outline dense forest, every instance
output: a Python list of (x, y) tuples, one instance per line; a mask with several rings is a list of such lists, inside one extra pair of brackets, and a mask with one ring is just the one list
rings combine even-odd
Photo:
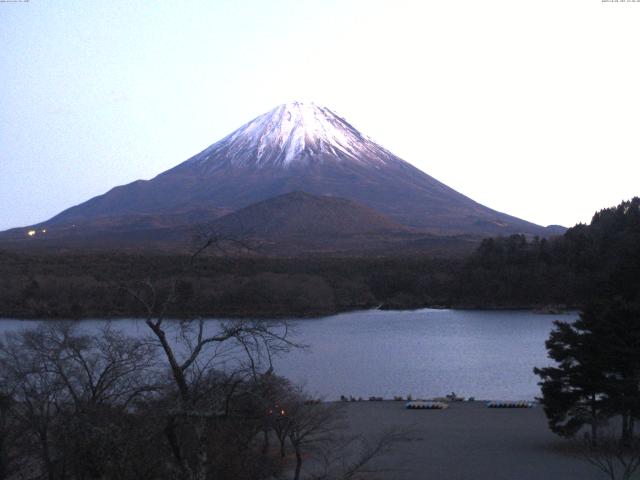
[(459, 298), (480, 301), (484, 298), (495, 304), (559, 303), (580, 306), (597, 297), (621, 295), (630, 300), (637, 299), (640, 291), (640, 279), (637, 274), (640, 270), (640, 197), (597, 212), (589, 225), (579, 224), (567, 231), (563, 236), (546, 240), (534, 239), (528, 242), (521, 236), (484, 240), (478, 250), (464, 265), (461, 278), (467, 278), (469, 288)]
[(174, 297), (167, 315), (178, 317), (200, 316), (263, 317), (310, 316), (372, 307), (393, 308), (448, 307), (471, 308), (579, 308), (586, 300), (611, 290), (623, 291), (632, 296), (637, 294), (639, 282), (636, 273), (640, 267), (640, 198), (597, 212), (589, 225), (578, 224), (561, 236), (548, 239), (530, 238), (521, 235), (484, 239), (474, 253), (467, 257), (435, 258), (428, 256), (351, 257), (347, 258), (311, 257), (271, 258), (252, 256), (200, 256), (194, 260), (185, 256), (109, 253), (95, 254), (28, 254), (0, 251), (0, 316), (23, 318), (73, 318), (139, 316), (145, 314), (130, 293), (153, 289), (155, 294)]

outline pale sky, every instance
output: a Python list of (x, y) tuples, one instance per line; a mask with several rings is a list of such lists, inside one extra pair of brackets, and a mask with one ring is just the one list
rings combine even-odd
[(120, 184), (152, 177), (195, 154), (248, 121), (282, 103), (295, 100), (314, 101), (333, 110), (389, 150), (453, 188), (487, 206), (542, 225), (588, 222), (595, 211), (640, 194), (640, 2), (613, 3), (600, 0), (560, 0), (312, 1), (294, 0), (142, 1), (31, 0), (23, 3), (0, 3), (0, 230), (39, 222)]

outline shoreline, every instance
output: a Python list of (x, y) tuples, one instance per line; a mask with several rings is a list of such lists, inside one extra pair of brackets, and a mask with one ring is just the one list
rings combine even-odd
[[(512, 311), (527, 312), (543, 315), (567, 315), (580, 310), (579, 306), (530, 305), (526, 306), (489, 306), (455, 305), (448, 306), (442, 305), (431, 305), (412, 308), (394, 308), (380, 305), (373, 308), (359, 308), (335, 310), (309, 313), (305, 314), (291, 313), (255, 315), (225, 314), (217, 313), (181, 316), (172, 316), (170, 320), (184, 320), (201, 318), (206, 319), (255, 320), (312, 320), (344, 314), (379, 311), (392, 312), (414, 312), (422, 310), (440, 310), (498, 312)], [(82, 316), (78, 317), (42, 315), (35, 313), (0, 312), (0, 320), (46, 321), (51, 320), (70, 320), (74, 321), (97, 320), (129, 320), (133, 319), (144, 320), (147, 316), (134, 314), (98, 315)]]

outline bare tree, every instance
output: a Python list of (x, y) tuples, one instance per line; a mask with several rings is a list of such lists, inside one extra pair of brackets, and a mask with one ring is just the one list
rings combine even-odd
[(56, 463), (59, 456), (53, 441), (54, 430), (61, 414), (59, 406), (64, 402), (64, 389), (61, 380), (43, 364), (40, 359), (25, 347), (26, 342), (23, 333), (8, 333), (0, 344), (0, 368), (3, 384), (11, 387), (13, 404), (12, 414), (15, 428), (20, 429), (25, 435), (22, 453), (27, 462), (45, 474), (49, 480), (54, 480)]
[[(176, 321), (167, 320), (166, 315), (169, 307), (179, 299), (178, 280), (171, 280), (169, 288), (161, 289), (149, 278), (147, 281), (135, 286), (123, 285), (123, 289), (137, 301), (145, 313), (145, 323), (159, 346), (169, 369), (173, 385), (177, 392), (175, 405), (167, 410), (166, 437), (181, 478), (199, 480), (207, 478), (207, 466), (209, 462), (210, 435), (214, 432), (215, 419), (228, 414), (229, 408), (223, 409), (219, 403), (220, 396), (210, 396), (211, 386), (204, 388), (204, 379), (212, 380), (208, 373), (212, 370), (235, 371), (238, 378), (243, 376), (238, 372), (244, 372), (256, 381), (261, 373), (272, 368), (272, 356), (296, 346), (289, 338), (289, 329), (286, 322), (274, 322), (247, 320), (227, 320), (207, 322), (201, 318)], [(246, 248), (241, 242), (224, 236), (209, 234), (208, 238), (184, 264), (185, 271), (191, 267), (196, 257), (209, 248), (215, 249), (218, 254), (225, 254), (231, 247)], [(194, 445), (189, 449), (196, 452), (189, 461), (180, 432), (187, 423), (195, 437)]]
[(329, 441), (340, 426), (341, 414), (341, 405), (337, 403), (323, 403), (308, 396), (299, 388), (290, 393), (289, 400), (281, 406), (281, 410), (278, 414), (283, 424), (283, 428), (295, 453), (296, 463), (293, 479), (299, 480), (303, 461), (303, 452), (307, 449), (311, 450), (317, 444)]
[(10, 471), (10, 466), (12, 462), (11, 454), (9, 445), (10, 443), (10, 433), (11, 431), (8, 427), (10, 419), (10, 414), (13, 403), (13, 399), (11, 394), (3, 392), (0, 392), (0, 480), (8, 478)]
[(389, 469), (377, 467), (371, 465), (378, 459), (391, 452), (399, 442), (406, 441), (410, 432), (406, 430), (391, 429), (373, 438), (366, 438), (361, 435), (343, 436), (334, 437), (330, 441), (319, 444), (314, 455), (319, 465), (318, 469), (319, 473), (315, 473), (308, 476), (309, 480), (353, 480), (364, 479), (371, 475), (390, 471), (397, 472), (399, 468)]
[(12, 428), (26, 433), (21, 452), (23, 457), (32, 456), (26, 463), (35, 466), (35, 458), (39, 459), (40, 468), (50, 480), (72, 474), (81, 479), (87, 471), (96, 476), (109, 464), (118, 464), (117, 446), (122, 441), (121, 426), (132, 410), (132, 402), (153, 391), (155, 387), (150, 368), (153, 362), (152, 347), (139, 339), (132, 339), (106, 325), (94, 335), (83, 334), (75, 323), (64, 322), (46, 322), (36, 328), (6, 335), (0, 347), (0, 369), (5, 384), (12, 387)]
[(576, 450), (580, 458), (589, 463), (605, 474), (612, 480), (629, 480), (633, 478), (634, 474), (640, 467), (640, 440), (634, 438), (629, 442), (623, 442), (615, 437), (614, 432), (610, 431), (607, 434), (601, 435), (598, 444), (594, 445), (586, 436), (585, 442), (578, 445)]
[[(294, 451), (296, 461), (292, 478), (298, 480), (302, 477), (303, 459), (308, 458), (312, 459), (309, 471), (304, 478), (311, 480), (355, 480), (373, 472), (380, 473), (383, 469), (372, 467), (374, 461), (390, 452), (397, 443), (406, 439), (409, 432), (404, 430), (390, 430), (371, 438), (365, 438), (360, 435), (345, 435), (346, 425), (342, 403), (329, 403), (321, 402), (304, 393), (303, 389), (290, 386), (282, 400), (274, 410), (274, 430), (281, 440), (285, 435)], [(285, 449), (282, 439), (280, 448)]]
[(270, 433), (274, 432), (279, 442), (281, 459), (286, 456), (285, 445), (287, 439), (286, 422), (283, 422), (282, 410), (281, 405), (293, 388), (291, 382), (285, 378), (274, 374), (273, 370), (269, 369), (264, 373), (254, 378), (255, 394), (260, 406), (260, 409), (263, 414), (262, 422), (263, 442), (262, 454), (268, 454), (270, 443)]
[(33, 356), (47, 372), (55, 374), (62, 384), (64, 390), (75, 406), (80, 411), (103, 404), (125, 408), (134, 400), (155, 388), (153, 377), (149, 375), (155, 362), (154, 347), (141, 339), (134, 339), (113, 328), (109, 322), (90, 334), (81, 331), (76, 322), (44, 322), (36, 330), (25, 330), (18, 335), (21, 346)]
[[(205, 381), (212, 378), (206, 374), (212, 370), (225, 369), (240, 380), (245, 376), (256, 377), (261, 370), (271, 368), (273, 353), (285, 351), (294, 345), (288, 338), (288, 325), (245, 320), (212, 322), (207, 324), (202, 318), (189, 321), (168, 321), (158, 316), (146, 318), (145, 322), (159, 343), (170, 371), (172, 380), (177, 392), (176, 404), (168, 410), (167, 423), (165, 430), (167, 440), (181, 473), (185, 478), (204, 479), (207, 474), (209, 436), (214, 419), (229, 414), (228, 399), (225, 409), (215, 400), (221, 397), (211, 395), (211, 384)], [(196, 457), (190, 466), (178, 434), (178, 419), (191, 425), (196, 437)]]
[(24, 433), (17, 428), (15, 416), (16, 412), (16, 405), (14, 394), (11, 390), (11, 386), (4, 378), (0, 378), (0, 385), (2, 386), (0, 392), (0, 480), (4, 480), (10, 478), (20, 470), (24, 465), (24, 459), (20, 453), (19, 445), (23, 440)]

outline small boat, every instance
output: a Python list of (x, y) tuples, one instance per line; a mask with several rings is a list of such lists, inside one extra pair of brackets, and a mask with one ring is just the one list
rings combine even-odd
[(490, 401), (486, 403), (488, 408), (534, 408), (534, 403), (530, 401)]
[(417, 401), (410, 401), (405, 404), (405, 409), (444, 409), (448, 408), (448, 404), (443, 402), (431, 401), (415, 400)]

